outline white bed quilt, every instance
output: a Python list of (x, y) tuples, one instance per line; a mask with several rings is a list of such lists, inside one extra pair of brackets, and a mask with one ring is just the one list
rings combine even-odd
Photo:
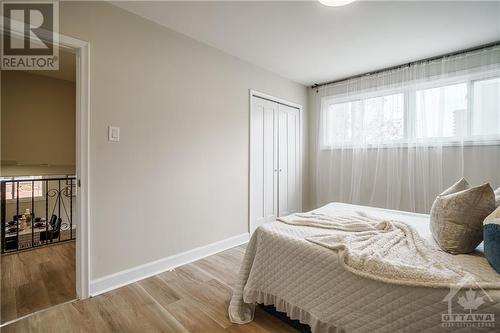
[[(484, 331), (500, 330), (500, 290), (493, 288), (475, 289), (472, 301), (478, 299), (473, 305), (478, 305), (476, 309), (467, 309), (460, 305), (459, 298), (467, 291), (447, 288), (434, 288), (391, 284), (356, 275), (343, 268), (335, 251), (306, 241), (308, 237), (338, 232), (313, 227), (291, 225), (279, 222), (272, 222), (264, 225), (257, 229), (248, 245), (229, 309), (229, 316), (233, 322), (243, 324), (253, 320), (254, 303), (272, 304), (280, 311), (285, 312), (291, 317), (311, 326), (313, 333), (340, 332), (440, 332), (444, 331), (469, 332), (471, 323), (475, 330)], [(331, 216), (351, 216), (360, 212), (379, 219), (402, 221), (412, 226), (431, 244), (435, 244), (430, 233), (428, 215), (410, 213), (336, 203), (332, 203), (314, 212)], [(457, 261), (470, 269), (478, 280), (500, 283), (500, 276), (490, 267), (480, 250), (472, 254), (453, 256), (453, 261)], [(465, 314), (490, 314), (483, 320), (462, 324), (455, 321)], [(497, 319), (499, 323), (491, 322), (491, 318)]]

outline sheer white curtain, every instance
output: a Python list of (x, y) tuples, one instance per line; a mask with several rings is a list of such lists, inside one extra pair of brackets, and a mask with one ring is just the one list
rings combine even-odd
[(473, 185), (489, 182), (494, 189), (500, 186), (500, 46), (481, 50), (362, 77), (319, 88), (315, 103), (318, 114), (316, 156), (316, 207), (334, 201), (419, 212), (428, 213), (435, 196), (460, 178), (465, 176)]

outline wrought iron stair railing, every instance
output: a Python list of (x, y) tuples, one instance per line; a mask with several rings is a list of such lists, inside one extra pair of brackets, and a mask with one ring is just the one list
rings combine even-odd
[(77, 229), (73, 219), (77, 189), (75, 176), (57, 178), (41, 178), (9, 179), (0, 181), (1, 205), (1, 254), (9, 253), (75, 239)]

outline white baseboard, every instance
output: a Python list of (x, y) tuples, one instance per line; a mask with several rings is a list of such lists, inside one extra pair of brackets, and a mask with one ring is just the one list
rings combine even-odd
[(245, 233), (184, 252), (125, 270), (90, 281), (90, 295), (95, 296), (160, 273), (192, 262), (217, 253), (245, 243), (249, 241), (249, 234)]

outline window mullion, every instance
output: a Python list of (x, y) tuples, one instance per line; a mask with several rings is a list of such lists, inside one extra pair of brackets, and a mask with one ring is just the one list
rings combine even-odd
[(409, 142), (415, 139), (416, 135), (416, 89), (414, 87), (406, 89), (405, 94), (406, 101), (405, 101), (407, 121), (406, 119), (407, 135), (406, 139), (408, 143)]
[(466, 138), (472, 138), (472, 129), (473, 123), (472, 125), (473, 119), (473, 97), (474, 99), (473, 92), (473, 84), (472, 80), (468, 80), (467, 85), (467, 113), (466, 122), (467, 120), (466, 129), (467, 133), (466, 134)]

